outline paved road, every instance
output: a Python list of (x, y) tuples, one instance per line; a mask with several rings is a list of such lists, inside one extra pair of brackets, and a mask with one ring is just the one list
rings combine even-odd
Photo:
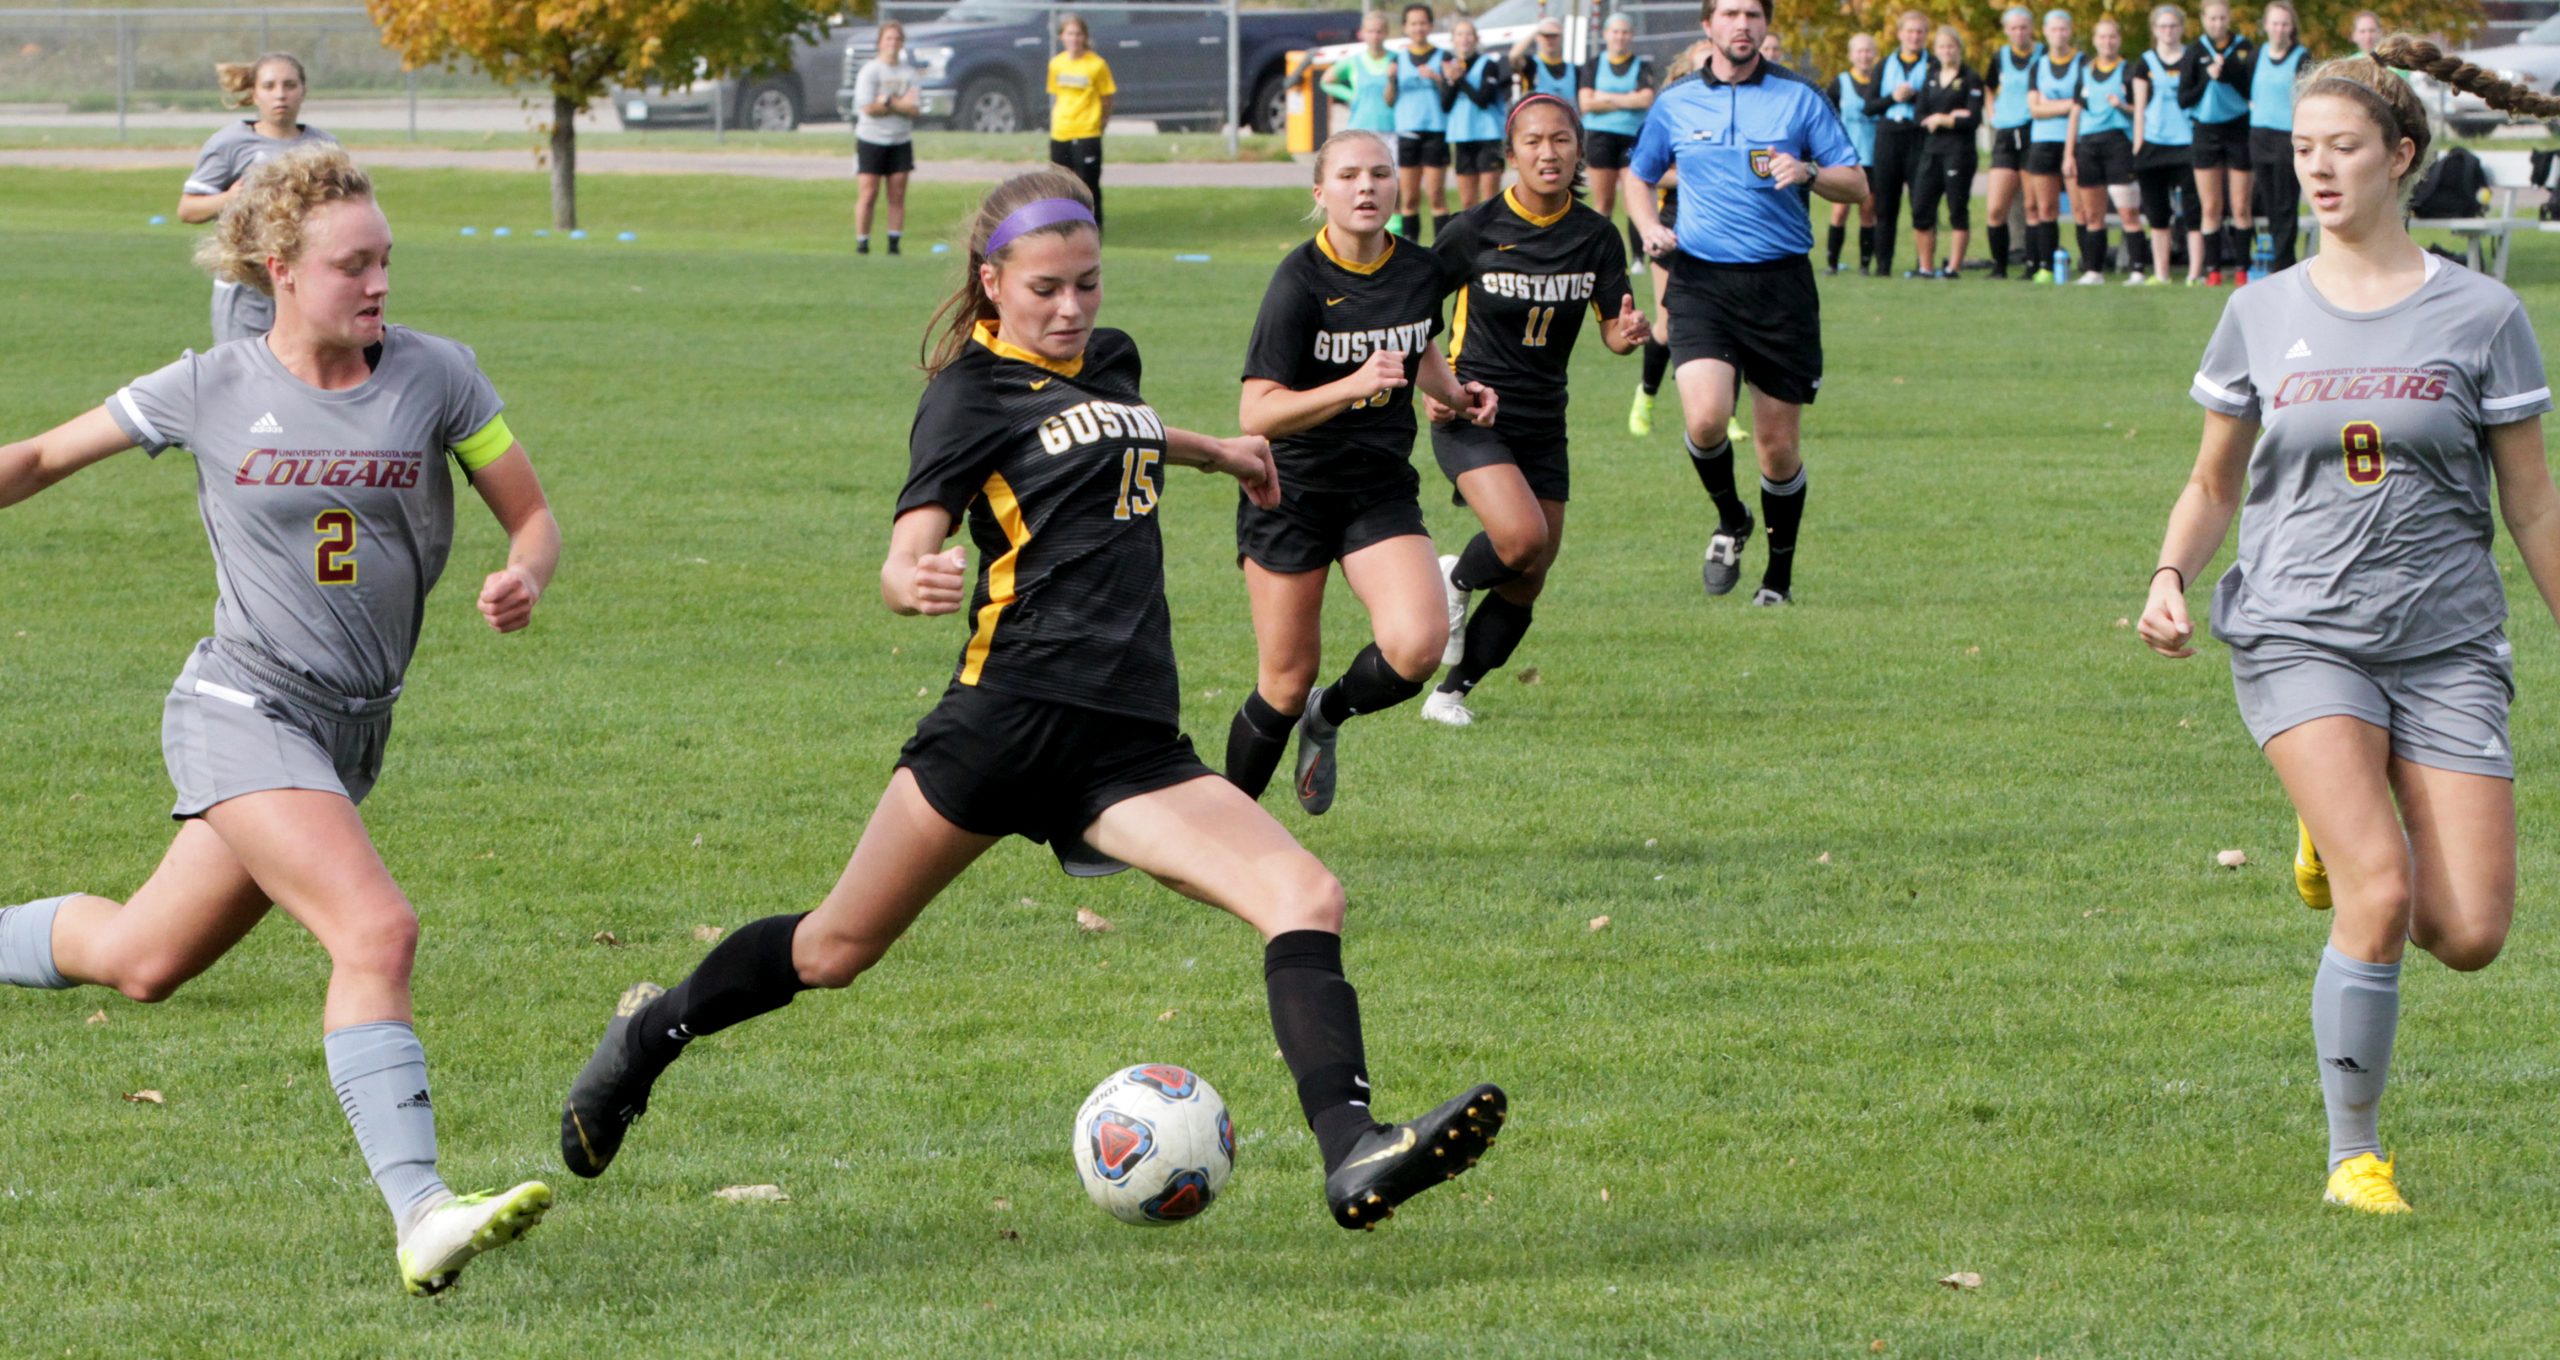
[[(578, 155), (579, 174), (708, 174), (818, 181), (852, 179), (851, 158), (789, 154), (703, 153), (581, 148)], [(1234, 188), (1303, 187), (1309, 171), (1293, 163), (1170, 162), (1114, 164), (1107, 167), (1106, 187), (1191, 187)], [(88, 169), (189, 169), (195, 158), (187, 151), (102, 148), (0, 150), (0, 166)], [(529, 147), (511, 150), (457, 150), (422, 148), (388, 148), (361, 151), (358, 158), (369, 167), (448, 168), (544, 173)], [(1023, 168), (1021, 163), (965, 160), (919, 163), (915, 178), (926, 182), (993, 183)]]

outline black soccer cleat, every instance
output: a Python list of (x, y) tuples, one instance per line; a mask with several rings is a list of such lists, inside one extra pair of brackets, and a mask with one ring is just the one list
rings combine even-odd
[(1705, 553), (1702, 573), (1704, 589), (1709, 596), (1721, 596), (1729, 593), (1738, 585), (1740, 552), (1755, 528), (1755, 522), (1746, 512), (1738, 527), (1720, 525), (1710, 540)]
[(1337, 776), (1336, 750), (1340, 727), (1323, 719), (1320, 708), (1325, 688), (1320, 685), (1310, 692), (1304, 712), (1297, 726), (1295, 790), (1302, 807), (1309, 815), (1324, 815), (1334, 803)]
[(662, 1069), (639, 1058), (631, 1031), (640, 1010), (665, 992), (655, 983), (640, 982), (624, 991), (597, 1047), (576, 1078), (564, 1104), (561, 1125), (561, 1152), (565, 1166), (581, 1178), (599, 1177), (613, 1161), (632, 1123), (645, 1113), (651, 1088)]
[(1363, 1135), (1325, 1181), (1326, 1196), (1336, 1222), (1347, 1229), (1368, 1229), (1390, 1217), (1397, 1206), (1421, 1192), (1461, 1174), (1491, 1148), (1506, 1119), (1507, 1097), (1497, 1085), (1481, 1084), (1414, 1121), (1384, 1127)]

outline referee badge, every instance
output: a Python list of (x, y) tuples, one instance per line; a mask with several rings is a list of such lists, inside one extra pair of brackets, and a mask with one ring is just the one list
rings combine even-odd
[(1756, 177), (1768, 179), (1773, 177), (1773, 162), (1775, 154), (1775, 148), (1754, 148), (1749, 151), (1749, 163), (1751, 171)]

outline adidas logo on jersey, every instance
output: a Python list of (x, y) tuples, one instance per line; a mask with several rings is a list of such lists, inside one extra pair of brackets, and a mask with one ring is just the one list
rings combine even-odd
[(2505, 755), (2505, 749), (2502, 742), (2493, 736), (2481, 749), (2481, 755), (2488, 757), (2498, 757)]
[(2286, 353), (2285, 358), (2290, 359), (2301, 359), (2311, 357), (2311, 351), (2304, 339), (2297, 339)]
[(281, 426), (272, 412), (268, 412), (261, 415), (249, 428), (249, 433), (253, 435), (280, 435), (282, 431)]

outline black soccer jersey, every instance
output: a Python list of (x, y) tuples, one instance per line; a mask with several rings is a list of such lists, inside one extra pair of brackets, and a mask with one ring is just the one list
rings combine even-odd
[(1369, 266), (1345, 264), (1321, 228), (1312, 240), (1284, 258), (1269, 284), (1250, 342), (1243, 377), (1273, 381), (1300, 392), (1343, 379), (1364, 365), (1380, 350), (1406, 354), (1407, 386), (1387, 390), (1368, 403), (1345, 409), (1317, 426), (1272, 442), (1284, 489), (1356, 492), (1419, 483), (1409, 458), (1416, 433), (1412, 392), (1420, 356), (1440, 329), (1441, 268), (1432, 255), (1419, 246), (1389, 235), (1387, 252)]
[(1078, 363), (1056, 364), (995, 338), (994, 323), (981, 323), (977, 342), (927, 384), (911, 432), (911, 470), (896, 513), (939, 504), (966, 521), (981, 571), (966, 616), (971, 629), (958, 666), (956, 683), (1141, 718), (1177, 722), (1179, 702), (1156, 514), (1165, 473), (1166, 427), (1140, 395), (1140, 359), (1134, 343), (1121, 331), (1097, 328)]
[(1630, 293), (1624, 244), (1609, 220), (1578, 200), (1550, 217), (1532, 217), (1519, 204), (1515, 190), (1508, 190), (1455, 217), (1435, 247), (1444, 270), (1444, 285), (1460, 295), (1450, 325), (1450, 358), (1460, 380), (1484, 382), (1498, 394), (1502, 419), (1562, 420), (1565, 412), (1567, 367), (1586, 312), (1613, 318)]

